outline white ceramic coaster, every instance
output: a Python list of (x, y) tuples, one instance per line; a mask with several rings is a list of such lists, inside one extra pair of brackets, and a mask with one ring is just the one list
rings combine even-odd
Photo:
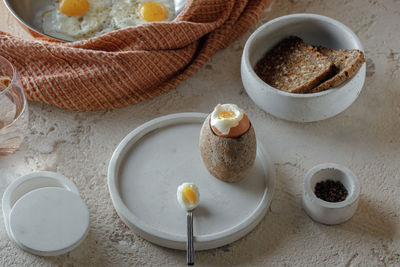
[(194, 212), (194, 238), (196, 250), (210, 249), (228, 244), (242, 237), (248, 233), (259, 223), (266, 213), (272, 199), (275, 183), (274, 170), (268, 155), (259, 141), (256, 161), (248, 176), (238, 183), (226, 183), (210, 175), (202, 162), (199, 149), (199, 135), (202, 124), (207, 115), (202, 113), (181, 113), (161, 117), (148, 122), (137, 128), (125, 137), (115, 151), (109, 165), (108, 181), (110, 193), (115, 209), (123, 221), (136, 233), (148, 240), (159, 245), (182, 250), (186, 249), (186, 214), (179, 205), (176, 199), (176, 191), (178, 186), (184, 182), (194, 183), (198, 186), (201, 196), (200, 204)]
[(53, 256), (65, 253), (76, 247), (83, 241), (87, 234), (89, 227), (89, 211), (84, 201), (80, 198), (79, 193), (75, 185), (69, 180), (60, 174), (49, 172), (37, 172), (22, 177), (14, 181), (7, 189), (3, 196), (2, 206), (5, 224), (8, 235), (13, 240), (23, 249), (33, 254), (45, 256)]

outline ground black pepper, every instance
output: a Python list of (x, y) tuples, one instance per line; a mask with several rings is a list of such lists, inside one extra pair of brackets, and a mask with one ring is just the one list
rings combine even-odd
[(329, 180), (319, 182), (315, 185), (315, 189), (314, 191), (316, 196), (321, 199), (330, 202), (339, 202), (345, 200), (348, 194), (348, 192), (344, 185), (339, 181), (335, 181), (331, 180), (327, 179)]

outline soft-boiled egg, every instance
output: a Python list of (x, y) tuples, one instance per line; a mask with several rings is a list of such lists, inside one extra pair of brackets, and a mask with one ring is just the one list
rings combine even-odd
[(177, 191), (177, 200), (178, 202), (182, 207), (183, 208), (187, 210), (192, 210), (198, 206), (200, 199), (200, 195), (198, 187), (195, 184), (191, 183), (183, 183), (182, 185), (178, 186)]
[(58, 3), (48, 7), (46, 12), (42, 15), (42, 26), (44, 33), (58, 38), (72, 41), (97, 36), (103, 33), (126, 27), (157, 21), (168, 21), (173, 19), (175, 15), (174, 0), (159, 0), (155, 1), (141, 0), (59, 0)]
[(214, 133), (219, 136), (224, 137), (236, 138), (244, 134), (250, 127), (250, 123), (248, 118), (246, 114), (237, 105), (233, 104), (218, 104), (215, 108), (211, 115), (210, 125)]

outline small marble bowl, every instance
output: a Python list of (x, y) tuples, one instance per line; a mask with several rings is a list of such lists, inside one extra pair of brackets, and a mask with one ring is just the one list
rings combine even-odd
[[(351, 218), (355, 212), (358, 205), (359, 196), (361, 191), (360, 184), (356, 176), (348, 169), (337, 164), (330, 163), (326, 163), (315, 166), (307, 172), (304, 182), (303, 187), (302, 202), (303, 208), (310, 217), (314, 220), (321, 223), (331, 225), (343, 223)], [(344, 185), (348, 192), (348, 194), (345, 200), (340, 202), (327, 202), (317, 197), (314, 192), (315, 186), (318, 182), (328, 180), (339, 181)]]

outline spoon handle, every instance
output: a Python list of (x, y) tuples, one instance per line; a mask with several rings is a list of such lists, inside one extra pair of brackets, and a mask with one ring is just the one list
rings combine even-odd
[(194, 253), (193, 234), (193, 213), (192, 211), (188, 211), (187, 214), (187, 265), (194, 265)]

